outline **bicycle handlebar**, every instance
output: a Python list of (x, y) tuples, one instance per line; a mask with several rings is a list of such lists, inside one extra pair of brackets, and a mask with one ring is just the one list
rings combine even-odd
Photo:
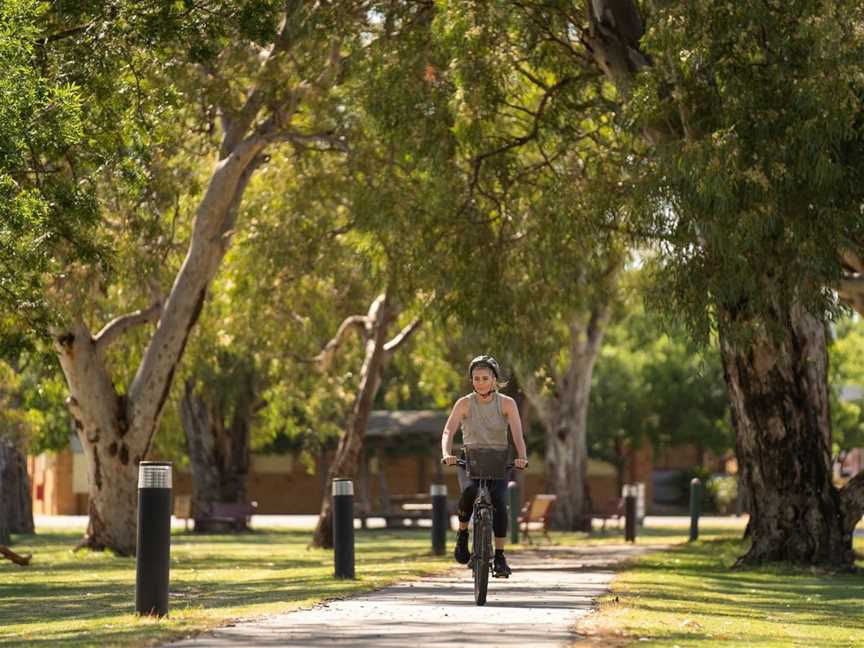
[[(455, 464), (447, 464), (444, 458), (441, 459), (441, 463), (445, 465), (456, 465), (465, 468), (467, 467), (467, 462), (464, 460), (457, 457)], [(514, 462), (511, 462), (506, 465), (505, 469), (509, 470), (516, 467)]]

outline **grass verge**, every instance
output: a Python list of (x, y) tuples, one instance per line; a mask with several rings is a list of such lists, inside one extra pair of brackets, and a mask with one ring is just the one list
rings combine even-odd
[(357, 581), (334, 580), (332, 552), (307, 548), (312, 531), (280, 530), (258, 530), (250, 534), (200, 536), (189, 533), (175, 533), (172, 537), (170, 598), (170, 617), (158, 620), (134, 616), (135, 560), (130, 558), (119, 558), (109, 553), (72, 552), (83, 530), (15, 537), (15, 551), (34, 554), (33, 565), (23, 568), (6, 561), (0, 562), (0, 645), (51, 646), (134, 646), (164, 642), (224, 624), (228, 620), (282, 612), (440, 571), (451, 564), (449, 557), (432, 557), (428, 530), (381, 531), (357, 531), (355, 548)]
[[(743, 571), (730, 570), (736, 558), (744, 553), (745, 547), (737, 537), (717, 537), (647, 555), (634, 561), (614, 579), (612, 593), (601, 600), (598, 613), (585, 618), (576, 629), (585, 638), (575, 645), (699, 647), (827, 647), (864, 646), (864, 626), (861, 622), (861, 602), (864, 597), (864, 574), (833, 574), (818, 570), (793, 569), (775, 566)], [(864, 550), (864, 543), (859, 540), (855, 549)]]

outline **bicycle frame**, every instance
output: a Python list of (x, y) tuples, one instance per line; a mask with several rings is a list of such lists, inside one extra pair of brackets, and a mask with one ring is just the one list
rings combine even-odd
[[(474, 583), (475, 603), (480, 606), (485, 604), (488, 590), (489, 575), (492, 570), (492, 560), (494, 555), (493, 540), (493, 518), (494, 510), (488, 485), (488, 479), (482, 478), (478, 480), (478, 491), (473, 504), (473, 513), (472, 534), (473, 550), (468, 566), (473, 571)], [(456, 465), (466, 469), (466, 461), (457, 458)], [(512, 463), (507, 465), (507, 471), (515, 466)]]

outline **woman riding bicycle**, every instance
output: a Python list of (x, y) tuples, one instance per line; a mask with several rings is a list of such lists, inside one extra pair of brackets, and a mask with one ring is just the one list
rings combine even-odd
[[(453, 465), (458, 459), (451, 454), (454, 435), (461, 425), (463, 436), (463, 446), (503, 448), (508, 448), (507, 430), (509, 426), (517, 454), (514, 465), (518, 470), (527, 467), (527, 452), (517, 405), (513, 399), (498, 392), (500, 375), (500, 368), (494, 357), (482, 354), (471, 361), (468, 372), (473, 386), (473, 392), (457, 400), (443, 430), (441, 446), (444, 464)], [(508, 521), (506, 498), (507, 479), (488, 481), (494, 511), (493, 522), (495, 541), (495, 553), (492, 570), (497, 577), (508, 577), (511, 572), (504, 555)], [(456, 561), (466, 565), (470, 560), (468, 540), (468, 526), (478, 488), (478, 480), (470, 480), (461, 494), (458, 507), (459, 529), (454, 553)]]

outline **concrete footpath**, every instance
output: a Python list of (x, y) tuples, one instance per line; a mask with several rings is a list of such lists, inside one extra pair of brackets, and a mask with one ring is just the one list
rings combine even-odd
[(508, 558), (514, 572), (510, 579), (491, 579), (486, 606), (479, 607), (474, 604), (472, 574), (467, 568), (457, 567), (444, 574), (399, 584), (347, 599), (322, 603), (312, 608), (243, 622), (170, 645), (186, 647), (282, 646), (307, 648), (345, 646), (361, 648), (414, 646), (556, 648), (566, 646), (576, 638), (571, 629), (577, 621), (593, 609), (597, 597), (609, 591), (614, 565), (630, 557), (666, 547), (662, 545), (639, 544), (584, 547), (549, 547), (510, 553)]

